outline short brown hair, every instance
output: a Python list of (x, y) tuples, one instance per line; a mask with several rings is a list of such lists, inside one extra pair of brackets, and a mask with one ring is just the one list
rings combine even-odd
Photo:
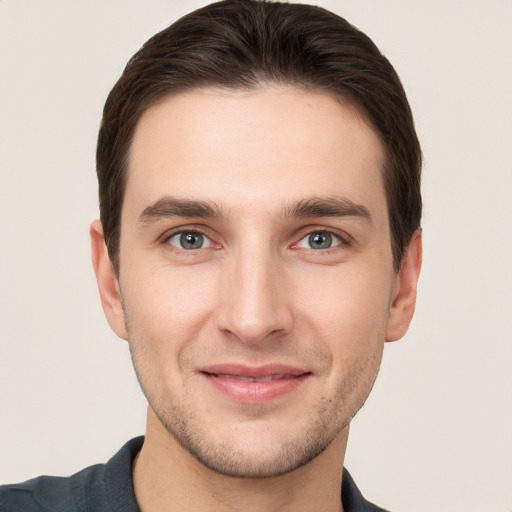
[(420, 223), (422, 206), (420, 189), (421, 151), (409, 105), (401, 83), (393, 67), (368, 37), (344, 19), (322, 8), (308, 5), (267, 2), (263, 0), (223, 0), (199, 9), (185, 16), (151, 38), (131, 59), (106, 100), (97, 146), (97, 172), (99, 184), (100, 216), (111, 261), (118, 272), (121, 211), (127, 178), (126, 172), (130, 148), (137, 123), (144, 112), (163, 96), (209, 86), (233, 89), (252, 89), (267, 83), (292, 85), (306, 90), (325, 91), (356, 106), (379, 134), (386, 153), (386, 163), (383, 171), (389, 217), (394, 268), (398, 271), (406, 247)]

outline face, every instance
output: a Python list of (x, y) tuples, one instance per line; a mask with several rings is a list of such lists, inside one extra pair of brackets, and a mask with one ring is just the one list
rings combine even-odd
[(352, 107), (343, 105), (327, 95), (282, 88), (269, 88), (249, 92), (197, 91), (169, 97), (149, 109), (141, 118), (133, 140), (122, 216), (119, 281), (100, 268), (107, 268), (105, 251), (95, 259), (104, 305), (110, 324), (121, 337), (128, 338), (137, 376), (161, 427), (203, 464), (222, 474), (257, 477), (284, 474), (311, 461), (347, 432), (348, 423), (366, 399), (377, 373), (385, 340), (400, 337), (409, 321), (396, 306), (403, 296), (403, 276), (394, 273), (386, 202), (382, 180), (383, 150), (377, 136)]

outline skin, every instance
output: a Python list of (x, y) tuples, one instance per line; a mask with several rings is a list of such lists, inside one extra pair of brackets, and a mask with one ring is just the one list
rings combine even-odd
[[(206, 89), (168, 97), (146, 111), (138, 124), (132, 146), (122, 216), (119, 277), (109, 261), (99, 220), (91, 226), (93, 260), (106, 317), (116, 333), (129, 342), (136, 373), (149, 403), (146, 439), (134, 469), (134, 485), (141, 511), (200, 510), (341, 510), (339, 491), (350, 420), (365, 401), (376, 378), (385, 341), (394, 341), (405, 334), (413, 314), (421, 259), (421, 233), (414, 234), (399, 272), (394, 272), (387, 210), (382, 177), (384, 153), (378, 136), (352, 106), (343, 105), (326, 94), (281, 87), (265, 87), (252, 92)], [(246, 393), (252, 384), (241, 384), (242, 394), (224, 393), (203, 370), (219, 363), (255, 368), (278, 363), (299, 369), (304, 374), (299, 383), (277, 396)], [(204, 244), (190, 251), (182, 246), (182, 233), (197, 242), (200, 232)]]

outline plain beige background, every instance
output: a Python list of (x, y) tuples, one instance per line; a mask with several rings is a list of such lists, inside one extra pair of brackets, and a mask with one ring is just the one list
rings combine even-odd
[[(512, 2), (508, 0), (338, 0), (317, 2), (343, 15), (370, 35), (394, 64), (408, 92), (424, 151), (424, 221), (425, 257), (416, 317), (406, 339), (386, 347), (382, 370), (371, 398), (353, 423), (346, 463), (367, 498), (395, 511), (512, 511), (512, 65)], [(89, 257), (88, 224), (98, 214), (94, 165), (95, 140), (103, 102), (127, 60), (149, 36), (183, 14), (206, 2), (157, 0), (66, 1), (62, 0), (0, 0), (0, 483), (22, 480), (41, 474), (68, 474), (90, 464), (106, 460), (129, 438), (144, 432), (145, 403), (132, 372), (127, 346), (110, 332), (100, 307)]]

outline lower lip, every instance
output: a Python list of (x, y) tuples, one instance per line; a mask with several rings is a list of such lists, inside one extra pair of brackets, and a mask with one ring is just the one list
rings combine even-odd
[(267, 402), (293, 391), (299, 387), (311, 374), (303, 374), (295, 377), (262, 382), (260, 381), (243, 381), (222, 377), (218, 377), (213, 374), (203, 373), (203, 375), (215, 389), (235, 401), (254, 404)]

